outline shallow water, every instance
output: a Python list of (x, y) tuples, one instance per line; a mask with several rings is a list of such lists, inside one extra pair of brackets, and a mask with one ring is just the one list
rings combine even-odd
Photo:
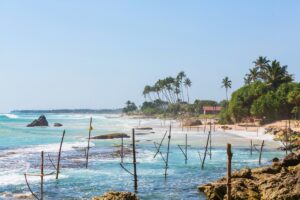
[[(55, 176), (46, 177), (44, 190), (46, 199), (89, 199), (96, 195), (100, 195), (109, 190), (133, 191), (133, 184), (132, 177), (119, 166), (120, 159), (116, 152), (119, 148), (120, 140), (92, 140), (91, 144), (89, 168), (85, 169), (85, 158), (83, 149), (87, 144), (88, 127), (90, 115), (68, 114), (50, 114), (46, 115), (51, 126), (55, 121), (61, 123), (65, 126), (57, 128), (52, 126), (45, 128), (27, 128), (26, 125), (36, 118), (39, 114), (21, 114), (16, 113), (7, 115), (0, 114), (0, 199), (14, 199), (16, 194), (28, 193), (23, 174), (27, 172), (35, 173), (39, 171), (40, 151), (45, 151), (45, 159), (46, 173), (55, 171), (48, 158), (49, 155), (55, 163), (62, 132), (65, 128), (66, 134), (63, 149), (61, 165), (61, 172), (59, 180), (55, 180)], [(98, 135), (116, 132), (123, 132), (131, 134), (131, 128), (141, 123), (142, 126), (155, 126), (154, 133), (150, 133), (146, 131), (136, 135), (137, 144), (138, 180), (138, 195), (143, 199), (205, 199), (204, 195), (197, 191), (197, 186), (219, 178), (225, 175), (226, 169), (226, 142), (231, 142), (233, 146), (233, 171), (245, 167), (258, 167), (258, 152), (249, 153), (249, 140), (230, 134), (214, 132), (212, 136), (212, 157), (206, 156), (205, 169), (201, 171), (199, 153), (203, 156), (207, 133), (199, 132), (188, 132), (188, 143), (192, 145), (188, 149), (188, 160), (186, 165), (183, 155), (177, 145), (184, 144), (185, 134), (179, 129), (174, 129), (172, 136), (167, 180), (164, 176), (164, 163), (159, 155), (153, 159), (155, 151), (153, 142), (159, 142), (168, 127), (161, 127), (162, 121), (150, 119), (144, 120), (122, 118), (117, 115), (93, 115), (93, 128), (92, 135)], [(282, 157), (283, 153), (275, 149), (273, 144), (267, 144), (262, 158), (262, 165), (268, 165), (273, 157)], [(39, 189), (39, 177), (29, 177), (32, 189), (38, 193)], [(124, 161), (126, 163), (132, 162), (131, 154), (127, 154)], [(125, 145), (130, 149), (131, 139), (124, 139)], [(165, 155), (167, 141), (165, 140), (162, 147), (162, 154)], [(132, 164), (127, 164), (128, 169), (132, 168)]]

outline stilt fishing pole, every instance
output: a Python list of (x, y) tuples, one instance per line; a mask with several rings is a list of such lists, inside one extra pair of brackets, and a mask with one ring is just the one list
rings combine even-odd
[[(178, 146), (183, 154), (185, 158), (185, 164), (187, 164), (188, 157), (187, 152), (187, 148), (191, 146), (187, 144), (187, 133), (185, 136), (185, 145), (178, 145)], [(183, 151), (183, 146), (185, 148)]]
[[(167, 132), (168, 131), (166, 131), (160, 143), (159, 144), (158, 143), (154, 142), (154, 145), (157, 151), (156, 152), (153, 158), (155, 158), (160, 151), (161, 146), (166, 136)], [(156, 147), (157, 143), (158, 145), (158, 148), (157, 145)]]
[[(205, 148), (204, 156), (202, 162), (201, 168), (202, 168), (203, 170), (204, 166), (205, 161), (208, 148), (210, 137), (211, 132), (209, 132), (208, 135)], [(201, 160), (201, 155), (200, 158)]]
[[(44, 173), (44, 151), (42, 151), (41, 154), (40, 172), (40, 174), (34, 174), (24, 173), (24, 177), (25, 177), (26, 184), (29, 190), (33, 196), (34, 197), (38, 200), (43, 200), (44, 192), (44, 176), (47, 176), (55, 174), (54, 172), (47, 174)], [(39, 176), (40, 178), (40, 197), (39, 197), (35, 194), (31, 188), (27, 178), (27, 176)]]
[[(132, 172), (126, 168), (123, 164), (124, 163), (120, 163), (121, 168), (125, 170), (128, 173), (134, 177), (134, 188), (135, 192), (137, 192), (138, 186), (137, 168), (136, 156), (136, 152), (135, 135), (135, 131), (136, 130), (132, 129), (132, 143), (133, 159), (133, 163), (132, 161), (133, 167), (133, 172)], [(126, 164), (125, 162), (124, 164)], [(129, 164), (128, 162), (127, 164)]]
[(166, 160), (165, 164), (166, 162), (165, 169), (165, 179), (167, 176), (168, 165), (169, 155), (170, 146), (171, 134), (171, 122), (169, 128), (168, 142), (167, 151)]
[(89, 130), (89, 132), (88, 143), (86, 151), (86, 168), (88, 168), (89, 153), (90, 146), (91, 132), (93, 130), (92, 125), (92, 116), (90, 119)]

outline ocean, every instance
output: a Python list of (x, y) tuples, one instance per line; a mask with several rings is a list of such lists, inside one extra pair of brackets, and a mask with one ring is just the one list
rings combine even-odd
[[(19, 194), (29, 194), (23, 173), (39, 173), (40, 167), (40, 157), (41, 151), (45, 151), (45, 173), (50, 173), (56, 171), (51, 163), (50, 158), (56, 163), (59, 146), (63, 130), (67, 130), (62, 149), (61, 166), (59, 180), (55, 180), (55, 175), (45, 176), (44, 189), (44, 199), (90, 199), (111, 190), (122, 191), (134, 191), (132, 176), (120, 167), (120, 157), (117, 152), (120, 148), (121, 139), (101, 140), (91, 140), (90, 156), (88, 169), (85, 168), (85, 153), (84, 149), (87, 145), (87, 141), (90, 117), (94, 118), (92, 136), (118, 132), (126, 133), (131, 136), (132, 128), (139, 126), (150, 126), (155, 128), (150, 131), (136, 131), (137, 153), (138, 196), (142, 199), (148, 200), (167, 199), (189, 199), (194, 200), (205, 199), (204, 195), (197, 190), (197, 186), (217, 179), (226, 175), (226, 143), (232, 143), (233, 158), (232, 163), (233, 170), (249, 167), (258, 167), (258, 152), (254, 150), (250, 156), (250, 140), (230, 133), (212, 132), (212, 149), (211, 158), (207, 155), (204, 168), (202, 171), (199, 153), (203, 159), (207, 135), (207, 131), (182, 131), (180, 127), (176, 127), (175, 121), (162, 121), (158, 119), (132, 119), (123, 117), (117, 114), (45, 114), (49, 123), (50, 127), (25, 127), (32, 121), (40, 116), (36, 113), (12, 113), (8, 114), (0, 114), (0, 199), (16, 199)], [(170, 149), (168, 174), (165, 180), (164, 173), (165, 164), (160, 154), (153, 159), (155, 153), (154, 142), (159, 143), (164, 134), (169, 128), (170, 122), (173, 128)], [(268, 165), (274, 157), (282, 158), (285, 153), (278, 150), (274, 142), (267, 141), (262, 156), (262, 165)], [(28, 180), (33, 191), (39, 196), (40, 177), (29, 176)], [(188, 138), (188, 160), (185, 164), (184, 156), (178, 146), (185, 144), (185, 133)], [(124, 165), (132, 172), (132, 156), (129, 150), (124, 159)], [(161, 149), (162, 155), (166, 157), (167, 145), (167, 137), (163, 143)], [(125, 138), (124, 143), (126, 149), (131, 149), (131, 138)], [(63, 127), (53, 127), (54, 122), (62, 123)], [(257, 140), (253, 142), (259, 145), (261, 141)]]

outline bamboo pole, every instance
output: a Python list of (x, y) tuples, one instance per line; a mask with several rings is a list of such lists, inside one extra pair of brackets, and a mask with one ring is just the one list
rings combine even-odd
[(228, 143), (227, 146), (227, 159), (228, 157), (227, 162), (227, 200), (231, 200), (231, 163), (232, 159), (231, 144)]
[(135, 131), (136, 130), (132, 129), (132, 137), (133, 153), (133, 160), (134, 174), (133, 172), (134, 178), (134, 188), (136, 192), (138, 188), (137, 172), (136, 161), (136, 153), (135, 138)]
[(88, 144), (86, 152), (86, 168), (88, 168), (88, 162), (89, 156), (90, 142), (92, 127), (92, 116), (90, 119), (89, 134), (88, 140)]
[(61, 153), (62, 147), (63, 142), (65, 134), (65, 130), (64, 129), (60, 144), (58, 156), (57, 164), (56, 171), (57, 169), (56, 175), (56, 179), (58, 179), (60, 166)]
[(286, 121), (286, 127), (285, 125), (286, 130), (285, 135), (285, 150), (287, 156), (288, 146), (288, 135), (287, 137), (288, 129), (288, 121)]
[(40, 197), (41, 195), (40, 199), (43, 200), (43, 189), (44, 175), (44, 151), (42, 151), (41, 154), (41, 163), (40, 167), (41, 171), (41, 177), (40, 175), (41, 180), (40, 193)]
[(169, 155), (170, 144), (171, 136), (171, 124), (170, 122), (169, 131), (168, 140), (167, 153), (166, 158), (165, 173), (165, 179), (167, 176), (168, 165)]
[(261, 164), (261, 158), (264, 144), (264, 140), (263, 140), (261, 145), (259, 157), (259, 164)]

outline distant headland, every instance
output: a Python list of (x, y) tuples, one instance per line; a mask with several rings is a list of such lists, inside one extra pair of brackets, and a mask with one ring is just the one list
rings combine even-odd
[(122, 113), (122, 109), (120, 108), (116, 108), (118, 109), (61, 109), (43, 110), (14, 110), (10, 112), (13, 113), (24, 113), (22, 114), (31, 113), (37, 113), (39, 114), (44, 113), (42, 114), (49, 113), (64, 113), (64, 114), (68, 113), (77, 114), (115, 114)]

